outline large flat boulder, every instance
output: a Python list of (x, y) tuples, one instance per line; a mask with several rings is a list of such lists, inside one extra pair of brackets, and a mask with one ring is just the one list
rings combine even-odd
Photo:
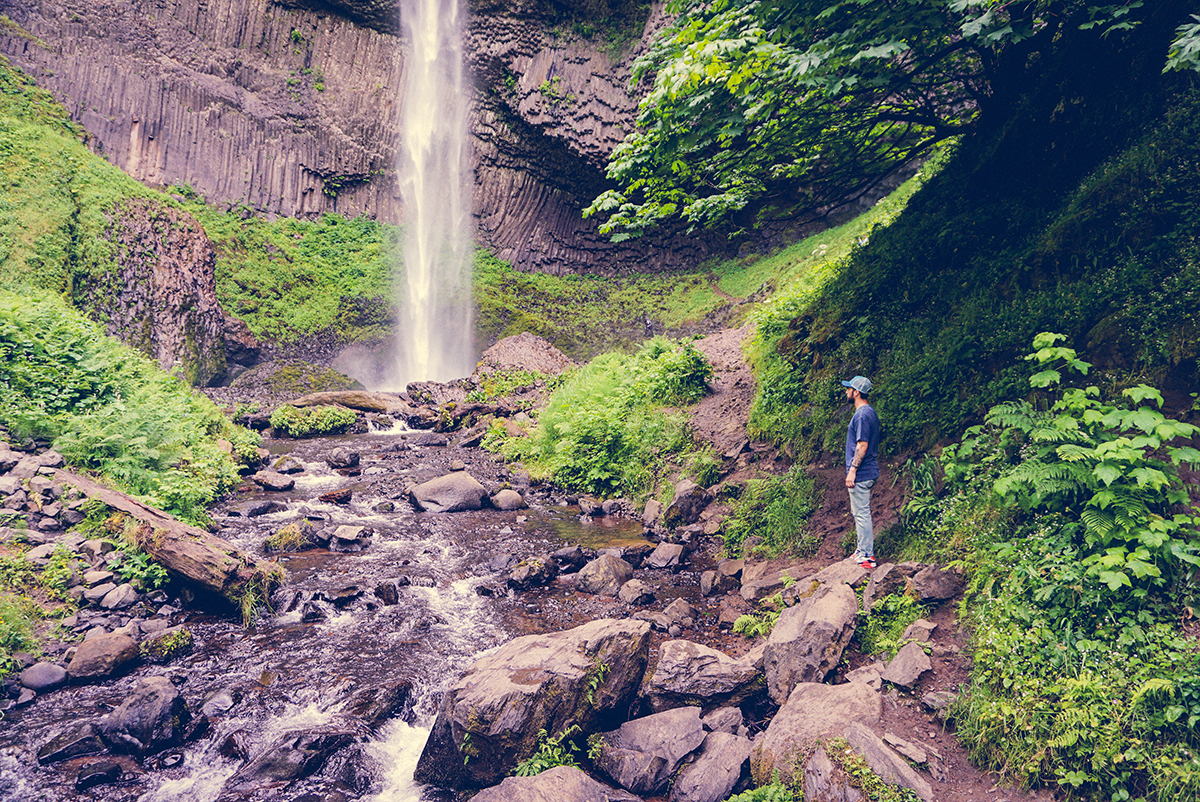
[(483, 790), (471, 798), (473, 802), (641, 802), (640, 798), (622, 790), (612, 788), (591, 778), (579, 768), (560, 766), (531, 777), (509, 777), (498, 785)]
[(771, 783), (773, 771), (779, 771), (781, 779), (792, 786), (798, 780), (818, 738), (842, 736), (850, 722), (861, 722), (869, 726), (876, 726), (883, 712), (881, 695), (863, 683), (850, 683), (836, 686), (817, 683), (801, 683), (796, 686), (763, 735), (756, 741), (751, 763), (753, 779), (759, 785)]
[(685, 706), (626, 722), (620, 728), (600, 735), (601, 747), (597, 767), (621, 787), (638, 794), (656, 794), (665, 790), (668, 782), (685, 757), (700, 747), (706, 738), (698, 708)]
[(429, 512), (452, 512), (482, 509), (483, 499), (488, 497), (487, 491), (481, 483), (464, 471), (456, 471), (449, 474), (436, 478), (413, 487), (410, 493), (410, 499), (418, 510)]
[(886, 782), (910, 789), (926, 802), (933, 802), (933, 793), (930, 784), (910, 766), (906, 760), (888, 746), (870, 729), (860, 722), (853, 722), (847, 726), (844, 735), (848, 743), (866, 762), (873, 772)]
[(761, 664), (756, 665), (753, 653), (742, 659), (736, 659), (709, 647), (686, 640), (671, 640), (663, 643), (660, 649), (660, 658), (644, 692), (653, 710), (660, 711), (683, 705), (698, 705), (707, 710), (722, 706), (739, 704), (761, 686), (759, 679)]
[(783, 704), (797, 684), (803, 682), (820, 682), (836, 667), (855, 629), (857, 619), (858, 601), (851, 587), (843, 583), (817, 584), (810, 596), (798, 599), (795, 605), (783, 611), (767, 642), (764, 654), (764, 666), (769, 694), (776, 704)]
[(493, 786), (535, 750), (539, 729), (557, 735), (571, 722), (588, 732), (603, 731), (623, 720), (641, 682), (648, 659), (650, 624), (627, 620), (597, 620), (568, 631), (524, 636), (513, 640), (477, 661), (445, 694), (428, 741), (414, 773), (417, 782), (458, 789)]

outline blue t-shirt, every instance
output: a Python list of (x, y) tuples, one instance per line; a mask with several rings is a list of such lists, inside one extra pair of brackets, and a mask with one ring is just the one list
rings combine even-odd
[(869, 405), (865, 405), (856, 410), (849, 424), (846, 442), (846, 466), (848, 471), (852, 463), (858, 441), (867, 441), (867, 448), (864, 457), (856, 472), (856, 480), (864, 481), (878, 478), (880, 473), (876, 457), (880, 438), (880, 424), (876, 411)]

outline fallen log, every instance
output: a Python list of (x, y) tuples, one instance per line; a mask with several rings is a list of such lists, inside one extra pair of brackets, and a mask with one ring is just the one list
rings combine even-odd
[(327, 405), (338, 405), (348, 408), (371, 413), (411, 415), (414, 411), (414, 407), (393, 394), (376, 392), (347, 390), (349, 391), (328, 391), (309, 394), (288, 402), (291, 406), (300, 407)]
[(132, 531), (134, 544), (174, 576), (223, 597), (243, 611), (245, 617), (268, 598), (272, 589), (284, 579), (284, 571), (278, 564), (267, 562), (240, 551), (227, 542), (197, 527), (186, 524), (125, 494), (103, 485), (91, 478), (64, 470), (57, 470), (54, 477), (62, 483), (76, 488), (87, 497), (97, 499), (109, 507), (129, 515), (140, 524)]

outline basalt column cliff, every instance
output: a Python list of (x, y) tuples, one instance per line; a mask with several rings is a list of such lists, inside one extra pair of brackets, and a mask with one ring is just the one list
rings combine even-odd
[[(0, 0), (0, 11), (11, 21), (0, 27), (0, 50), (55, 94), (89, 133), (91, 146), (138, 179), (156, 187), (186, 183), (210, 201), (278, 215), (312, 217), (328, 211), (401, 223), (405, 217), (396, 183), (395, 158), (400, 136), (399, 103), (407, 53), (395, 0), (335, 0), (295, 4), (253, 0)], [(642, 46), (636, 35), (624, 48), (572, 21), (607, 19), (640, 8), (634, 23), (642, 42), (664, 22), (660, 8), (625, 0), (471, 0), (466, 49), (475, 88), (472, 106), (474, 210), (480, 240), (520, 268), (556, 272), (586, 271), (609, 274), (695, 262), (705, 254), (706, 240), (681, 236), (622, 245), (611, 245), (579, 211), (604, 185), (602, 164), (633, 119), (636, 101), (628, 89), (629, 63)]]

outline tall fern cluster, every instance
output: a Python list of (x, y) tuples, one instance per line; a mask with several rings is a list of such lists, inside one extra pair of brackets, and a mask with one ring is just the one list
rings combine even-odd
[[(972, 685), (957, 713), (960, 736), (982, 764), (1026, 785), (1054, 784), (1071, 799), (1188, 800), (1200, 798), (1200, 656), (1177, 623), (1195, 615), (1200, 574), (1200, 521), (1177, 467), (1200, 462), (1200, 453), (1187, 443), (1200, 429), (1161, 414), (1162, 394), (1144, 384), (1124, 390), (1119, 400), (1104, 400), (1096, 386), (1063, 387), (1069, 374), (1086, 375), (1090, 366), (1060, 344), (1061, 335), (1043, 333), (1034, 338), (1034, 399), (1001, 403), (957, 445), (944, 450), (945, 491), (917, 526), (954, 542), (962, 549), (951, 556), (971, 572), (964, 609), (974, 626)], [(930, 544), (930, 533), (913, 532), (913, 541)]]
[[(215, 406), (178, 379), (163, 372), (142, 355), (111, 338), (56, 296), (25, 293), (21, 296), (0, 289), (0, 422), (18, 439), (32, 437), (50, 440), (72, 467), (98, 472), (118, 487), (189, 521), (203, 521), (207, 505), (237, 481), (237, 462), (254, 456), (259, 436), (232, 424)], [(217, 444), (222, 438), (232, 444), (232, 456)]]

